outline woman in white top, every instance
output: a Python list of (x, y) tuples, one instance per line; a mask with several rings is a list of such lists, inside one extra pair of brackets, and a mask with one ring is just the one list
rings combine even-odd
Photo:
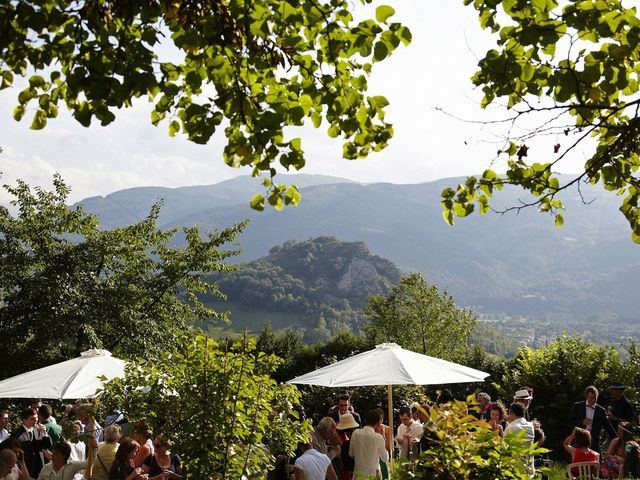
[[(70, 448), (70, 452), (69, 461), (82, 461), (86, 460), (86, 446), (84, 442), (80, 441), (74, 442), (66, 441), (66, 442)], [(77, 436), (82, 432), (82, 423), (76, 420), (76, 421), (71, 422), (71, 427)]]

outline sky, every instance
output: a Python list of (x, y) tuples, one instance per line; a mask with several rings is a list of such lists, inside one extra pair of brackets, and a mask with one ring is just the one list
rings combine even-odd
[[(375, 66), (368, 92), (386, 96), (390, 102), (386, 117), (394, 126), (395, 134), (388, 148), (363, 160), (349, 161), (341, 158), (342, 142), (326, 136), (326, 126), (316, 129), (303, 127), (301, 132), (291, 132), (291, 136), (301, 136), (307, 160), (303, 173), (334, 175), (362, 182), (418, 183), (449, 177), (480, 173), (489, 166), (501, 144), (499, 130), (459, 120), (485, 120), (505, 116), (504, 110), (482, 111), (479, 105), (481, 94), (470, 82), (478, 61), (494, 43), (490, 33), (480, 29), (475, 9), (462, 6), (462, 0), (402, 0), (388, 2), (397, 10), (393, 19), (409, 27), (414, 41), (407, 47), (400, 46), (392, 57)], [(196, 145), (179, 136), (169, 138), (166, 123), (154, 128), (149, 119), (151, 105), (145, 100), (137, 101), (132, 108), (117, 112), (117, 121), (106, 127), (96, 125), (85, 129), (61, 108), (60, 115), (40, 131), (29, 131), (30, 117), (28, 112), (22, 122), (13, 121), (12, 112), (17, 102), (17, 88), (0, 91), (0, 143), (4, 151), (0, 155), (1, 183), (14, 183), (18, 177), (33, 185), (50, 186), (53, 174), (58, 171), (72, 188), (71, 201), (133, 187), (148, 185), (174, 187), (217, 183), (236, 176), (250, 174), (250, 169), (234, 169), (225, 165), (222, 159), (225, 137), (218, 131), (207, 146)], [(585, 158), (580, 151), (560, 169), (563, 174), (578, 171)], [(493, 166), (499, 171), (505, 163), (499, 161)], [(249, 192), (248, 197), (262, 189), (256, 179), (256, 192)], [(1, 192), (0, 203), (6, 204), (7, 196)]]

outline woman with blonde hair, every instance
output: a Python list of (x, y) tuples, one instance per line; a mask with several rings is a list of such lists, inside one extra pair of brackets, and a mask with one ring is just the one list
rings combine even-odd
[(118, 441), (120, 437), (120, 427), (117, 425), (111, 425), (104, 430), (104, 438), (105, 442), (97, 451), (92, 473), (94, 480), (109, 480), (109, 473), (117, 452), (119, 446)]

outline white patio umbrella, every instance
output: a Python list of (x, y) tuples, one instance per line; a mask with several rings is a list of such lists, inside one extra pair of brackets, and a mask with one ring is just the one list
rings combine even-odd
[(373, 350), (367, 351), (295, 378), (286, 383), (297, 384), (317, 385), (331, 387), (342, 387), (388, 385), (388, 410), (390, 431), (393, 438), (392, 385), (434, 385), (483, 381), (490, 374), (455, 363), (424, 355), (404, 349), (394, 343), (385, 343), (377, 345)]
[[(104, 383), (99, 377), (105, 377), (105, 381), (124, 376), (125, 362), (112, 356), (108, 350), (92, 349), (81, 353), (79, 357), (28, 372), (0, 381), (0, 398), (84, 399), (96, 397), (96, 392), (101, 389)], [(93, 448), (90, 442), (86, 471), (88, 479), (92, 479), (93, 457)], [(90, 418), (90, 432), (95, 429), (94, 419)]]
[(98, 377), (104, 376), (108, 380), (124, 375), (125, 362), (112, 356), (107, 350), (92, 349), (81, 353), (79, 357), (28, 372), (0, 381), (0, 398), (34, 398), (57, 399), (69, 399), (92, 398), (96, 396), (96, 391), (103, 386), (103, 382)]

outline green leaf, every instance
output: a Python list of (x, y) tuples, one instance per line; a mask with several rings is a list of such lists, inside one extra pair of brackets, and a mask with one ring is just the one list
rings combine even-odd
[(299, 138), (295, 138), (290, 141), (290, 146), (293, 151), (300, 152), (301, 150), (301, 139)]
[(301, 95), (299, 98), (299, 102), (303, 109), (305, 115), (308, 115), (313, 105), (313, 101), (310, 96), (305, 94), (306, 95)]
[(446, 199), (449, 199), (454, 197), (456, 193), (456, 191), (449, 187), (447, 187), (441, 192), (441, 196)]
[(402, 27), (398, 30), (398, 34), (401, 40), (405, 46), (407, 46), (411, 43), (412, 39), (412, 35), (410, 31), (407, 27)]
[(301, 199), (301, 196), (298, 189), (295, 185), (292, 185), (287, 188), (286, 192), (285, 201), (286, 205), (297, 206)]
[(559, 227), (564, 225), (564, 220), (563, 215), (558, 213), (559, 214), (555, 214), (555, 226)]
[[(46, 112), (40, 109), (35, 112), (30, 128), (33, 130), (41, 130), (46, 126), (47, 120)], [(14, 114), (15, 116), (15, 111)]]
[(376, 19), (378, 22), (385, 23), (387, 19), (391, 16), (395, 14), (395, 10), (391, 7), (386, 5), (381, 5), (376, 8)]
[(328, 132), (327, 132), (329, 137), (334, 138), (338, 137), (340, 134), (340, 128), (336, 125), (331, 125), (333, 126), (329, 127)]
[(39, 75), (34, 75), (29, 78), (29, 84), (31, 88), (35, 88), (42, 87), (45, 83), (45, 78)]
[(482, 215), (486, 214), (490, 209), (489, 201), (487, 196), (485, 195), (480, 195), (478, 198), (478, 202), (480, 206), (480, 212), (478, 212)]
[(454, 223), (454, 217), (453, 210), (450, 208), (443, 208), (443, 210), (442, 215), (444, 220), (448, 225), (452, 226)]
[(20, 121), (23, 117), (26, 111), (26, 109), (23, 105), (19, 105), (14, 109), (13, 113), (13, 117), (16, 121)]
[(250, 207), (255, 210), (259, 211), (263, 211), (265, 207), (265, 198), (262, 194), (257, 194), (252, 197), (252, 198), (250, 202)]
[(319, 128), (322, 122), (322, 115), (316, 112), (313, 112), (311, 115), (311, 119), (313, 124), (315, 128)]
[(374, 51), (374, 61), (381, 61), (385, 59), (389, 54), (390, 52), (388, 47), (385, 43), (380, 41), (375, 44)]
[(467, 216), (474, 211), (474, 205), (471, 203), (463, 203), (455, 202), (453, 206), (454, 213), (459, 217), (465, 217)]
[(176, 120), (174, 120), (170, 122), (169, 127), (169, 136), (174, 137), (176, 133), (180, 132), (180, 123)]

